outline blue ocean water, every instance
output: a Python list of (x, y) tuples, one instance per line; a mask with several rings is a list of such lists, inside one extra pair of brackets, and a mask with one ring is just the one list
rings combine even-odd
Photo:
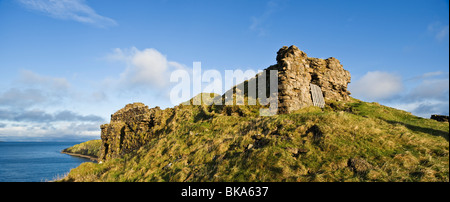
[(72, 169), (84, 162), (88, 162), (91, 160), (59, 153), (64, 149), (72, 146), (81, 142), (0, 142), (0, 182), (40, 182), (51, 181), (68, 173)]

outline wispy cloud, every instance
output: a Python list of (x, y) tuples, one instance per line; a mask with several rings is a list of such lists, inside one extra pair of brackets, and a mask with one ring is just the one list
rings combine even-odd
[(20, 75), (18, 80), (17, 81), (25, 85), (36, 87), (49, 88), (53, 90), (61, 91), (65, 91), (69, 89), (70, 88), (70, 84), (66, 78), (58, 77), (53, 77), (41, 75), (36, 73), (29, 70), (20, 70)]
[(12, 88), (4, 92), (0, 92), (0, 107), (17, 108), (25, 108), (43, 103), (48, 102), (49, 102), (49, 97), (43, 90), (39, 89), (26, 89)]
[(102, 117), (94, 115), (81, 115), (71, 111), (67, 110), (62, 111), (52, 114), (42, 110), (21, 110), (17, 111), (9, 110), (4, 110), (0, 109), (0, 120), (12, 121), (19, 122), (33, 122), (42, 123), (59, 122), (63, 121), (68, 122), (103, 122), (104, 120)]
[(273, 14), (281, 9), (280, 0), (271, 0), (266, 3), (266, 7), (263, 13), (259, 16), (252, 16), (251, 19), (251, 24), (249, 27), (250, 30), (257, 32), (259, 36), (263, 36), (266, 35), (266, 28), (267, 30), (266, 24), (267, 22)]
[(54, 18), (68, 20), (73, 20), (79, 22), (93, 25), (99, 27), (107, 27), (116, 26), (117, 22), (110, 18), (102, 16), (97, 14), (95, 10), (88, 6), (84, 0), (16, 0), (28, 8), (41, 12)]
[(430, 24), (429, 24), (427, 28), (428, 32), (434, 35), (435, 39), (439, 41), (440, 42), (442, 42), (449, 38), (449, 25), (444, 25), (440, 22), (434, 22)]
[(415, 81), (413, 80), (418, 80), (425, 79), (438, 76), (446, 74), (445, 73), (441, 71), (437, 71), (435, 72), (428, 72), (418, 76), (412, 77), (414, 78), (407, 79), (407, 81), (411, 80)]

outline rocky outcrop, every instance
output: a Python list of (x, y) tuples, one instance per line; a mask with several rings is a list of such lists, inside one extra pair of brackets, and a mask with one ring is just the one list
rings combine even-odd
[(353, 170), (356, 174), (366, 174), (374, 167), (364, 159), (363, 158), (355, 157), (357, 158), (352, 158), (348, 159), (347, 164), (349, 168)]
[(128, 105), (111, 115), (111, 123), (101, 125), (101, 138), (102, 142), (101, 153), (99, 160), (102, 161), (122, 156), (125, 154), (135, 151), (153, 139), (157, 138), (170, 132), (178, 127), (181, 121), (190, 120), (197, 121), (205, 117), (199, 117), (200, 115), (193, 116), (193, 110), (203, 110), (203, 106), (189, 106), (179, 105), (172, 108), (167, 108), (163, 110), (158, 107), (150, 108), (142, 103), (133, 103)]
[(443, 115), (431, 115), (431, 119), (441, 122), (449, 122), (449, 116)]
[(102, 153), (100, 159), (105, 160), (114, 157), (119, 156), (124, 153), (128, 152), (140, 147), (144, 143), (155, 136), (154, 125), (161, 125), (161, 109), (157, 107), (150, 109), (142, 103), (132, 103), (134, 104), (129, 104), (115, 113), (111, 115), (111, 120), (110, 124), (105, 124), (101, 125)]

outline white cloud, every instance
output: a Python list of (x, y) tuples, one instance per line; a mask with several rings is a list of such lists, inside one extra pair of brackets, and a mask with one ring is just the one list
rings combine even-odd
[(120, 74), (119, 83), (120, 86), (124, 86), (128, 88), (137, 88), (166, 87), (169, 83), (170, 71), (177, 69), (184, 69), (185, 66), (176, 62), (167, 60), (167, 57), (155, 49), (148, 49), (140, 50), (134, 47), (124, 50), (117, 48), (115, 49), (113, 54), (107, 56), (108, 59), (121, 61), (127, 63), (127, 68)]
[(98, 115), (98, 111), (93, 114), (83, 106), (83, 102), (87, 102), (95, 108), (98, 104), (95, 100), (104, 100), (106, 95), (94, 91), (92, 95), (87, 92), (76, 93), (76, 90), (66, 78), (62, 77), (56, 77), (39, 74), (29, 70), (20, 70), (17, 78), (13, 80), (7, 89), (0, 89), (0, 140), (5, 141), (19, 141), (74, 140), (87, 140), (99, 137), (100, 131), (99, 127), (106, 119)]
[(143, 84), (152, 83), (160, 85), (163, 85), (165, 81), (163, 77), (169, 65), (166, 57), (154, 49), (146, 49), (142, 51), (136, 49), (131, 61), (132, 66), (128, 68), (121, 76), (125, 79), (132, 83), (137, 84)]
[(26, 108), (34, 105), (43, 103), (48, 101), (49, 100), (48, 96), (45, 95), (45, 93), (38, 89), (24, 89), (12, 88), (4, 92), (0, 92), (0, 107), (17, 108)]
[(349, 87), (350, 91), (355, 98), (363, 99), (369, 101), (376, 101), (390, 98), (395, 95), (399, 93), (403, 90), (403, 85), (402, 81), (400, 77), (390, 73), (384, 72), (375, 71), (366, 73), (363, 77), (356, 81), (350, 83)]
[(84, 0), (16, 0), (31, 9), (39, 11), (54, 18), (68, 20), (72, 20), (83, 23), (94, 25), (100, 27), (108, 27), (118, 25), (113, 19), (106, 17), (97, 14), (95, 10), (88, 6)]
[(0, 140), (3, 141), (84, 141), (94, 139), (99, 139), (101, 131), (100, 132), (99, 123), (92, 124), (80, 123), (67, 122), (63, 122), (56, 124), (29, 123), (25, 125), (23, 124), (16, 124), (7, 122), (6, 127), (0, 128)]
[(415, 82), (420, 82), (414, 88), (409, 91), (405, 93), (399, 101), (397, 108), (402, 109), (409, 111), (418, 116), (429, 118), (431, 114), (438, 114), (449, 115), (449, 77), (448, 72), (446, 73), (428, 72), (430, 73), (425, 73), (415, 78), (420, 78)]
[(18, 78), (14, 79), (9, 88), (3, 89), (0, 90), (0, 108), (19, 109), (24, 109), (34, 106), (51, 105), (53, 106), (57, 103), (61, 103), (66, 98), (67, 98), (71, 89), (71, 84), (65, 78), (59, 77), (44, 76), (28, 70), (20, 70)]
[(420, 101), (415, 101), (411, 102), (399, 103), (390, 104), (390, 106), (399, 109), (404, 110), (410, 112), (415, 115), (418, 116), (425, 118), (429, 118), (433, 114), (448, 115), (449, 113), (449, 102), (447, 101), (433, 100), (422, 100)]
[[(449, 114), (449, 76), (448, 72), (437, 71), (435, 72), (427, 72), (409, 79), (403, 81), (400, 77), (390, 73), (374, 71), (376, 72), (369, 72), (360, 79), (350, 84), (349, 87), (353, 97), (367, 101), (377, 101), (389, 106), (411, 112), (415, 115), (427, 118), (429, 118), (431, 114)], [(405, 89), (407, 85), (409, 89)]]
[(449, 115), (449, 76), (448, 72), (439, 72), (427, 72), (409, 79), (401, 81), (401, 78), (392, 74), (384, 72), (369, 72), (360, 79), (350, 84), (349, 87), (353, 97), (367, 101), (377, 101), (388, 106), (407, 111), (412, 113), (417, 116), (429, 118), (431, 114), (438, 114)]
[(446, 79), (430, 79), (424, 80), (416, 87), (409, 93), (408, 97), (409, 99), (420, 100), (426, 99), (427, 100), (433, 99), (438, 100), (443, 100), (448, 99), (449, 87), (449, 80), (448, 78)]
[(70, 94), (73, 88), (67, 79), (62, 77), (52, 77), (38, 74), (29, 70), (20, 70), (19, 75), (11, 84), (8, 88), (0, 90), (0, 108), (17, 109), (24, 109), (36, 106), (49, 106), (62, 105), (64, 100), (70, 97)]

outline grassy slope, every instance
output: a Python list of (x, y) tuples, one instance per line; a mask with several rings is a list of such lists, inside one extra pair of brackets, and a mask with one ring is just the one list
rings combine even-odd
[[(229, 116), (210, 112), (199, 107), (186, 106), (187, 117), (178, 119), (176, 124), (170, 125), (171, 129), (167, 134), (151, 141), (137, 151), (126, 155), (121, 158), (109, 160), (101, 164), (84, 163), (70, 172), (64, 181), (445, 181), (449, 182), (449, 124), (413, 116), (409, 113), (377, 104), (354, 100), (348, 103), (337, 102), (331, 103), (324, 109), (313, 107), (300, 110), (294, 113), (269, 117), (251, 116)], [(243, 111), (255, 112), (251, 107)]]
[(91, 157), (96, 158), (98, 158), (100, 154), (101, 150), (101, 146), (102, 142), (101, 140), (89, 140), (91, 141), (84, 142), (65, 149), (61, 152), (72, 154), (77, 154)]

